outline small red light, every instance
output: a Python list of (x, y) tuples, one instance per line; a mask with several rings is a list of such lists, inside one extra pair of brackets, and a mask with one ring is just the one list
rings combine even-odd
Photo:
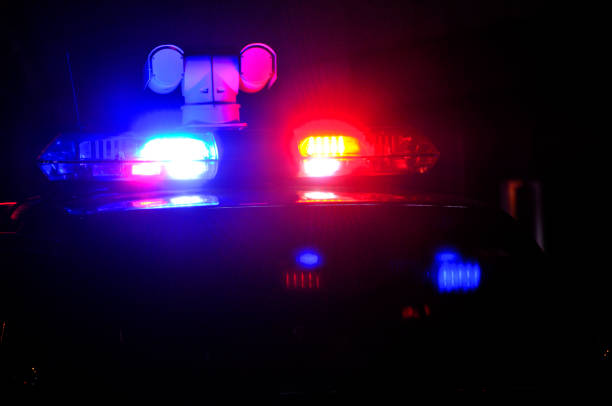
[(411, 306), (407, 306), (402, 309), (402, 318), (405, 319), (419, 319), (420, 315), (418, 311), (415, 307)]
[(310, 271), (287, 271), (285, 274), (285, 287), (289, 289), (306, 289), (311, 290), (320, 288), (320, 277), (318, 273)]

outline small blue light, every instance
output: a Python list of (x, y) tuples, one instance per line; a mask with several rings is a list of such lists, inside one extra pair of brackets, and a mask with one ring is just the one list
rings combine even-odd
[(439, 253), (436, 257), (437, 261), (440, 262), (446, 262), (456, 260), (459, 258), (457, 254), (453, 252), (445, 252), (447, 251)]
[(297, 263), (303, 267), (308, 268), (314, 268), (320, 265), (321, 261), (321, 257), (316, 251), (312, 250), (304, 250), (299, 252), (296, 259)]
[(481, 278), (481, 270), (478, 262), (467, 262), (462, 260), (459, 255), (453, 252), (443, 252), (436, 255), (437, 279), (437, 287), (440, 292), (465, 291), (475, 290), (479, 287)]

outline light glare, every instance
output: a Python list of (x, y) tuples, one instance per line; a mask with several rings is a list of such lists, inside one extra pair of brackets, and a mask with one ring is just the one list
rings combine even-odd
[(177, 206), (188, 205), (194, 205), (205, 202), (204, 201), (204, 200), (201, 196), (197, 195), (192, 195), (194, 196), (181, 196), (173, 198), (170, 199), (170, 203), (173, 205)]
[(329, 192), (316, 191), (312, 191), (310, 192), (305, 192), (303, 195), (303, 199), (306, 200), (329, 200), (338, 199), (338, 197), (335, 193)]
[(162, 166), (160, 163), (152, 162), (147, 162), (143, 163), (135, 164), (132, 167), (132, 175), (149, 176), (155, 176), (161, 174)]
[(203, 160), (216, 160), (218, 156), (216, 145), (214, 141), (208, 144), (204, 141), (196, 138), (176, 136), (167, 136), (154, 138), (147, 142), (137, 154), (139, 159), (150, 161), (162, 161), (163, 163), (156, 162), (137, 164), (132, 167), (132, 175), (160, 175), (163, 166), (169, 178), (177, 180), (185, 180), (196, 179), (200, 177), (208, 171), (209, 165)]
[(340, 168), (340, 161), (332, 158), (311, 158), (303, 161), (304, 171), (305, 175), (311, 177), (322, 177), (334, 175)]

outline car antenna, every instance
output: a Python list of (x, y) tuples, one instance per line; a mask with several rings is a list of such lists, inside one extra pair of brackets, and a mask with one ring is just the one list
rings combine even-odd
[(76, 90), (74, 83), (73, 77), (70, 60), (70, 56), (68, 50), (66, 53), (67, 66), (70, 80), (72, 89), (74, 108), (75, 108), (76, 120), (77, 127), (79, 131), (83, 129), (81, 125), (77, 99)]

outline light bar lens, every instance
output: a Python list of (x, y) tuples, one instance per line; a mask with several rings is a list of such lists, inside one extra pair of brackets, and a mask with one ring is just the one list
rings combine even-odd
[(400, 129), (394, 131), (388, 130), (365, 135), (355, 128), (345, 123), (335, 120), (321, 120), (308, 123), (296, 129), (295, 134), (297, 142), (297, 155), (300, 165), (300, 176), (309, 177), (325, 177), (347, 175), (378, 175), (408, 173), (424, 174), (435, 165), (439, 156), (437, 148), (426, 138), (416, 135), (411, 135)]
[(152, 137), (145, 137), (130, 133), (118, 136), (104, 137), (88, 135), (62, 136), (53, 141), (43, 152), (39, 159), (39, 165), (47, 177), (52, 180), (88, 179), (111, 180), (142, 180), (146, 179), (157, 180), (205, 180), (214, 178), (217, 172), (219, 155), (215, 139), (211, 132), (194, 134), (186, 133), (160, 135)]

